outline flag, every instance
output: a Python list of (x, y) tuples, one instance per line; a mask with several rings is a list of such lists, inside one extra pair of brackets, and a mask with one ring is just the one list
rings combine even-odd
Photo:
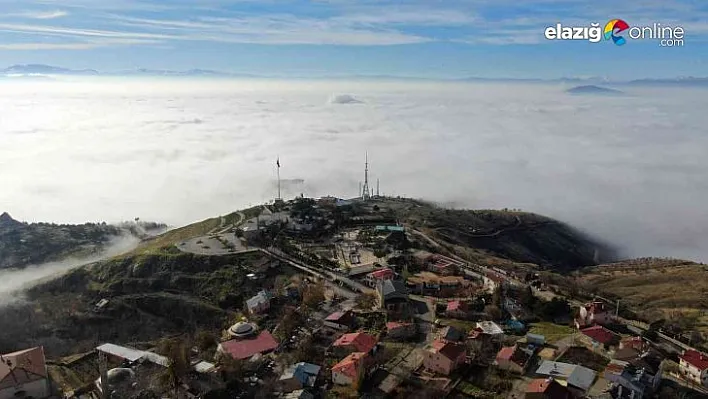
[(276, 164), (278, 168), (280, 168), (279, 157), (278, 157), (276, 161)]

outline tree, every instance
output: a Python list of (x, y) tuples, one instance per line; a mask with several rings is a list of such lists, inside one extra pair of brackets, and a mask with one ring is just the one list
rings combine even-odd
[(226, 382), (237, 381), (241, 381), (245, 373), (245, 369), (243, 361), (235, 359), (227, 354), (220, 357), (218, 364), (222, 379)]
[(370, 310), (376, 305), (377, 299), (376, 294), (368, 292), (367, 293), (363, 293), (358, 296), (356, 300), (358, 307), (364, 310)]
[(485, 313), (493, 320), (499, 320), (501, 319), (503, 315), (501, 310), (498, 306), (492, 305), (486, 305), (484, 309)]
[(209, 351), (217, 346), (217, 337), (213, 333), (203, 330), (199, 330), (195, 335), (194, 340), (195, 344), (200, 351), (203, 352)]
[(188, 351), (189, 345), (186, 341), (179, 339), (170, 339), (162, 342), (158, 351), (167, 357), (169, 363), (165, 371), (160, 377), (161, 382), (166, 386), (171, 387), (174, 391), (175, 398), (178, 397), (179, 388), (181, 383), (190, 371), (190, 365)]
[(503, 299), (503, 294), (502, 289), (503, 288), (499, 287), (494, 290), (494, 291), (492, 295), (492, 304), (500, 308), (502, 307)]
[(528, 309), (533, 309), (536, 303), (536, 298), (533, 293), (533, 291), (530, 285), (529, 285), (524, 289), (522, 291), (520, 297), (520, 303), (525, 307)]
[(305, 287), (303, 295), (303, 305), (310, 309), (314, 309), (321, 303), (325, 300), (325, 288), (324, 281), (319, 281), (315, 283), (309, 284)]

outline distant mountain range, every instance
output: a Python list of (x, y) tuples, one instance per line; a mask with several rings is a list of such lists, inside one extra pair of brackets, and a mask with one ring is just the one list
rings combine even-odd
[(621, 91), (607, 88), (594, 85), (580, 85), (566, 90), (566, 92), (570, 94), (581, 95), (620, 95), (625, 94)]
[(475, 82), (541, 83), (552, 83), (581, 85), (590, 85), (609, 84), (616, 85), (651, 86), (708, 87), (708, 77), (682, 77), (663, 79), (641, 79), (626, 81), (612, 81), (605, 77), (589, 77), (585, 78), (569, 77), (554, 79), (494, 78), (472, 77), (453, 79), (440, 79), (420, 77), (385, 75), (361, 75), (357, 74), (347, 75), (315, 76), (272, 76), (227, 72), (203, 69), (192, 69), (184, 71), (147, 69), (143, 68), (128, 70), (106, 71), (98, 71), (94, 69), (73, 69), (41, 64), (18, 64), (0, 70), (0, 78), (21, 78), (44, 79), (54, 76), (122, 76), (171, 77), (234, 78), (283, 78), (306, 79), (339, 79), (362, 80), (401, 80), (430, 81), (441, 80)]

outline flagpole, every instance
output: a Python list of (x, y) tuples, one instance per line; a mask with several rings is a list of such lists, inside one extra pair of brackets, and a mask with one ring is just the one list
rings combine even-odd
[(278, 188), (278, 195), (277, 199), (280, 200), (281, 198), (281, 188), (280, 179), (279, 168), (280, 170), (279, 156), (277, 159), (277, 170)]

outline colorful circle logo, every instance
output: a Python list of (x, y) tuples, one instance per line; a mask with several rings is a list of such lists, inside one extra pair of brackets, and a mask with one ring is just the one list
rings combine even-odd
[(622, 45), (626, 43), (626, 39), (623, 37), (616, 34), (618, 34), (628, 29), (629, 29), (629, 25), (624, 21), (620, 19), (612, 19), (605, 25), (604, 30), (604, 36), (605, 40), (610, 40), (611, 38), (616, 45)]

